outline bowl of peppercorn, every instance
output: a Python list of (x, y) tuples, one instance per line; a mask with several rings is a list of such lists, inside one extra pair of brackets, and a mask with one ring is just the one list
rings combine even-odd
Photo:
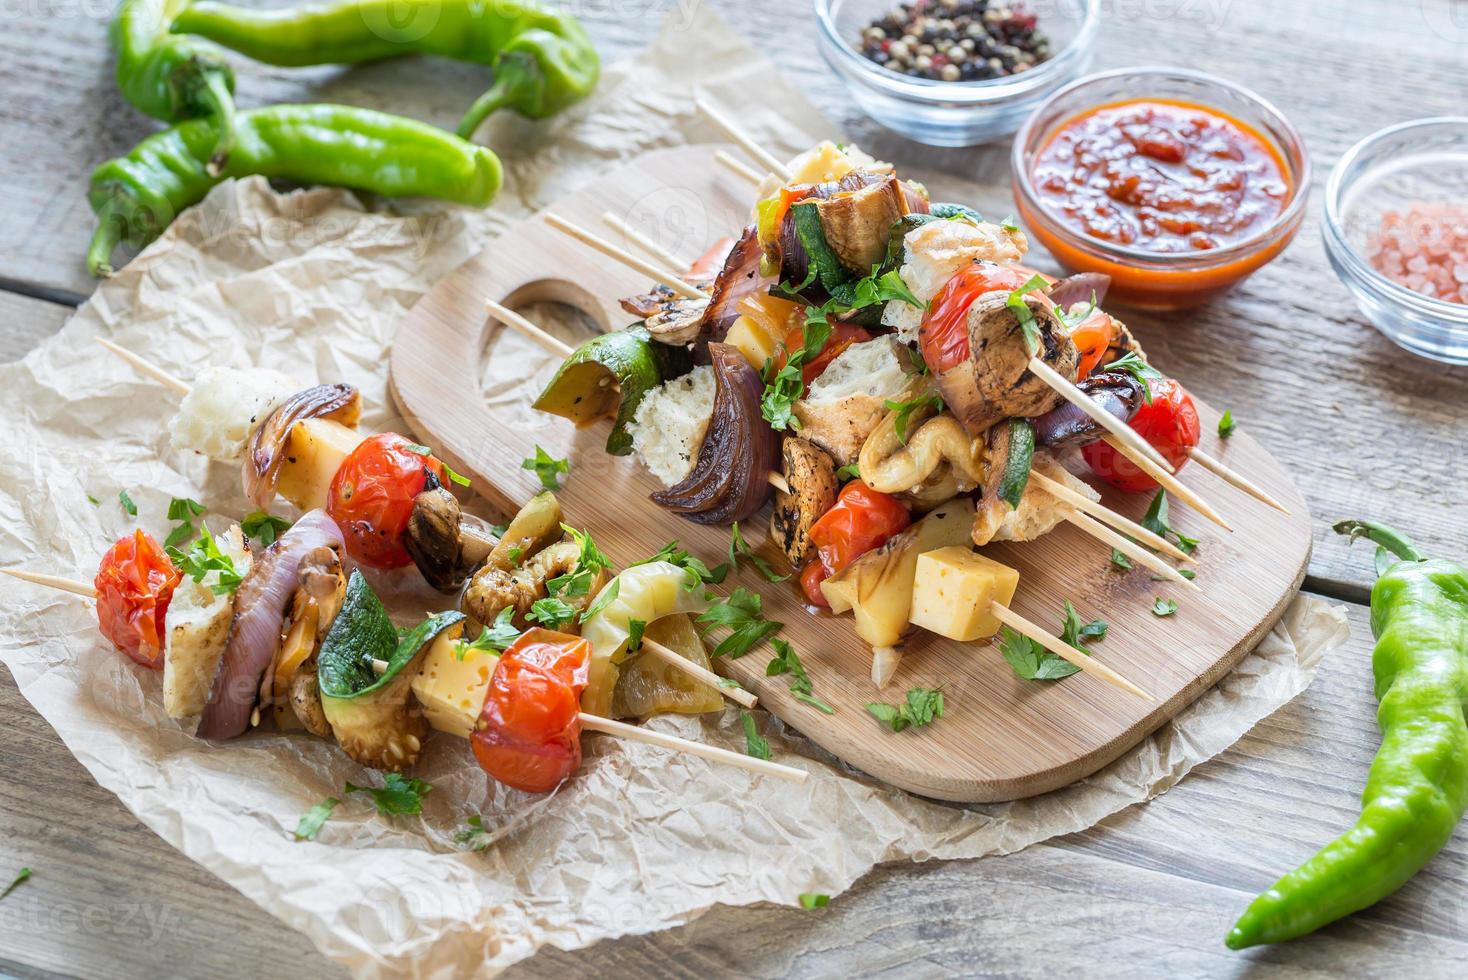
[(970, 146), (1010, 136), (1051, 93), (1088, 70), (1099, 19), (1099, 0), (831, 0), (815, 0), (819, 48), (828, 65), (845, 83), (854, 101), (877, 122), (916, 141), (939, 146)]

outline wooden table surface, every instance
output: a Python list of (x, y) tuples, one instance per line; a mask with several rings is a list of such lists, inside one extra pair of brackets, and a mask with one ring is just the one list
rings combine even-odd
[[(545, 951), (512, 972), (526, 976), (588, 973), (723, 976), (914, 974), (1051, 975), (1073, 968), (1091, 975), (1390, 974), (1461, 977), (1468, 958), (1468, 830), (1393, 899), (1283, 948), (1229, 954), (1220, 939), (1248, 898), (1350, 823), (1376, 741), (1365, 602), (1372, 574), (1366, 549), (1351, 552), (1327, 530), (1329, 518), (1369, 515), (1402, 524), (1431, 552), (1468, 559), (1461, 459), (1468, 430), (1468, 369), (1436, 365), (1401, 352), (1369, 327), (1328, 268), (1321, 248), (1319, 210), (1328, 170), (1352, 142), (1380, 126), (1420, 116), (1462, 113), (1468, 78), (1468, 1), (1451, 0), (1154, 0), (1106, 3), (1097, 67), (1155, 63), (1198, 67), (1250, 85), (1281, 107), (1303, 132), (1315, 162), (1315, 184), (1307, 226), (1285, 256), (1226, 299), (1189, 314), (1127, 317), (1154, 361), (1239, 419), (1293, 470), (1319, 525), (1307, 590), (1349, 604), (1354, 639), (1330, 658), (1309, 691), (1162, 797), (1079, 833), (1001, 859), (881, 869), (819, 913), (770, 908), (716, 909), (685, 929), (609, 942), (578, 952)], [(0, 685), (5, 731), (0, 789), (0, 879), (27, 865), (35, 876), (0, 903), (0, 974), (97, 977), (266, 977), (340, 974), (303, 939), (154, 837), (87, 775), (5, 676)], [(83, 196), (88, 170), (153, 129), (115, 93), (103, 32), (110, 1), (35, 0), (0, 10), (0, 168), (11, 188), (0, 200), (0, 360), (16, 359), (57, 328), (92, 288), (81, 262), (92, 219)], [(807, 6), (794, 0), (709, 0), (866, 148), (911, 170), (940, 171), (1006, 186), (1007, 147), (934, 151), (880, 130), (857, 113), (814, 52)], [(448, 63), (411, 59), (353, 69), (278, 70), (239, 64), (242, 104), (320, 100), (383, 107), (448, 126), (484, 83), (483, 72)], [(576, 4), (608, 62), (643, 47), (671, 3), (660, 0), (607, 0)]]

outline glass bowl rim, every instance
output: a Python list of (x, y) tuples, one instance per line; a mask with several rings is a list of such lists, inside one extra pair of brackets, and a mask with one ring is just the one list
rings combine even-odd
[[(1207, 72), (1160, 65), (1141, 65), (1107, 70), (1080, 77), (1054, 92), (1030, 115), (1015, 136), (1011, 154), (1011, 175), (1027, 206), (1047, 220), (1047, 230), (1075, 246), (1148, 268), (1175, 268), (1181, 266), (1211, 267), (1233, 263), (1273, 243), (1280, 235), (1293, 233), (1301, 222), (1313, 177), (1313, 162), (1303, 138), (1291, 121), (1271, 102), (1251, 89)], [(1299, 162), (1288, 203), (1268, 224), (1240, 241), (1220, 249), (1198, 249), (1176, 252), (1153, 252), (1129, 246), (1116, 245), (1079, 233), (1063, 225), (1040, 204), (1023, 158), (1031, 150), (1038, 131), (1038, 120), (1054, 103), (1083, 88), (1129, 76), (1163, 77), (1193, 82), (1225, 90), (1262, 111), (1286, 140), (1278, 148), (1289, 163)], [(1261, 134), (1273, 140), (1272, 133)]]
[(1327, 244), (1351, 273), (1357, 282), (1346, 282), (1347, 288), (1369, 288), (1386, 298), (1434, 319), (1451, 321), (1457, 324), (1468, 322), (1468, 306), (1419, 293), (1390, 279), (1375, 269), (1350, 241), (1346, 234), (1341, 208), (1345, 193), (1360, 175), (1354, 176), (1349, 186), (1345, 175), (1371, 147), (1410, 130), (1447, 124), (1460, 127), (1468, 136), (1468, 116), (1432, 116), (1396, 123), (1379, 129), (1360, 139), (1343, 154), (1333, 168), (1326, 185), (1324, 207)]
[(841, 0), (814, 0), (814, 8), (823, 39), (837, 52), (836, 56), (872, 85), (888, 94), (913, 100), (954, 104), (955, 108), (974, 107), (1029, 95), (1052, 84), (1089, 51), (1099, 29), (1101, 0), (1076, 0), (1084, 9), (1077, 33), (1063, 49), (1035, 67), (1015, 75), (975, 81), (947, 81), (909, 76), (880, 66), (861, 55), (837, 30), (831, 12), (832, 4)]

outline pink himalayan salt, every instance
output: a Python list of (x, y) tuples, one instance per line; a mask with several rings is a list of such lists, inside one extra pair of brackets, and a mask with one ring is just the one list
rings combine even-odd
[(1468, 305), (1468, 206), (1442, 203), (1437, 204), (1417, 203), (1404, 212), (1390, 211), (1383, 214), (1380, 228), (1366, 244), (1364, 251), (1373, 268), (1396, 283), (1422, 294), (1451, 302)]

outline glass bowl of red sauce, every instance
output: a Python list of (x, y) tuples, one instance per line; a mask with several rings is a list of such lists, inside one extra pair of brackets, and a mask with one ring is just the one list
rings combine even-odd
[(1224, 293), (1282, 252), (1300, 228), (1308, 195), (1311, 165), (1302, 138), (1284, 116), (1268, 102), (1245, 88), (1204, 73), (1172, 68), (1131, 68), (1090, 75), (1059, 90), (1031, 116), (1016, 136), (1012, 154), (1013, 193), (1025, 228), (1068, 270), (1110, 274), (1109, 300), (1140, 308), (1166, 310), (1194, 306)]
[(1449, 363), (1468, 364), (1468, 117), (1437, 117), (1397, 124), (1372, 134), (1347, 151), (1332, 171), (1326, 189), (1324, 239), (1327, 258), (1366, 316), (1379, 331), (1400, 346), (1419, 355)]

